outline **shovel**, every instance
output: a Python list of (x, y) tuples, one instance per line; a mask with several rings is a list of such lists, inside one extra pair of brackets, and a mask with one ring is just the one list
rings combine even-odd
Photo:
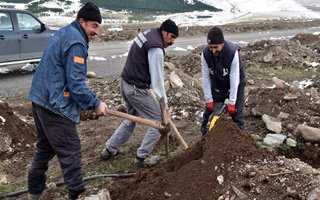
[(209, 127), (209, 131), (213, 128), (217, 121), (223, 114), (227, 112), (228, 99), (226, 99), (224, 103), (216, 103), (214, 111), (210, 116), (209, 119), (210, 123)]
[(139, 117), (125, 113), (113, 110), (106, 108), (106, 113), (111, 115), (126, 119), (148, 126), (162, 130), (166, 129), (166, 127), (161, 124), (162, 123), (152, 121)]
[[(175, 134), (177, 138), (184, 148), (184, 149), (188, 149), (188, 145), (187, 144), (176, 127), (175, 125), (170, 118), (169, 118), (164, 114), (165, 112), (164, 98), (162, 96), (159, 101), (161, 110), (163, 117), (164, 124), (169, 124), (169, 126), (173, 131)], [(169, 134), (166, 134), (166, 153), (168, 156), (169, 139)]]
[[(152, 121), (139, 117), (125, 113), (109, 109), (106, 106), (106, 113), (111, 115), (126, 119), (148, 126), (156, 128), (163, 132), (167, 132), (169, 131), (167, 127), (162, 125), (161, 123)], [(184, 149), (187, 149), (188, 147), (185, 141), (179, 132), (176, 127), (171, 120), (172, 119), (166, 119), (166, 121), (168, 124), (172, 129), (176, 135), (181, 144), (183, 145)]]

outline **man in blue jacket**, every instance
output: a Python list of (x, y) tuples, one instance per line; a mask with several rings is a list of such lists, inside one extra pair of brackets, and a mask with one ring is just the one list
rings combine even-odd
[(237, 124), (240, 129), (244, 129), (244, 118), (243, 113), (245, 80), (244, 63), (239, 56), (240, 46), (235, 43), (224, 39), (223, 31), (218, 27), (214, 27), (208, 32), (207, 39), (207, 45), (204, 47), (201, 58), (203, 88), (206, 105), (206, 109), (203, 115), (203, 121), (201, 127), (201, 131), (203, 135), (207, 133), (207, 125), (209, 117), (214, 110), (216, 103), (223, 103), (227, 98), (229, 101), (227, 108), (228, 112), (232, 118), (233, 121)]
[(34, 75), (29, 95), (31, 101), (36, 129), (36, 148), (28, 176), (28, 187), (29, 197), (34, 200), (40, 198), (41, 194), (46, 187), (46, 172), (48, 168), (48, 163), (56, 154), (60, 164), (66, 185), (69, 191), (69, 199), (76, 199), (85, 190), (83, 179), (81, 172), (81, 147), (79, 137), (76, 130), (76, 123), (79, 123), (80, 117), (80, 109), (86, 109), (95, 110), (97, 115), (106, 115), (105, 108), (106, 104), (100, 101), (98, 97), (91, 91), (86, 83), (88, 48), (89, 40), (93, 39), (98, 33), (102, 19), (99, 8), (93, 3), (89, 2), (82, 7), (78, 12), (76, 20), (69, 25), (62, 28), (52, 37), (45, 51)]

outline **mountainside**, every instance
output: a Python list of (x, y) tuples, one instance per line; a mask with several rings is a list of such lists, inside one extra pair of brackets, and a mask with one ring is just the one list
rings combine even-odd
[[(118, 11), (124, 10), (129, 10), (135, 12), (163, 12), (168, 13), (183, 12), (196, 11), (203, 10), (218, 11), (218, 9), (212, 6), (202, 3), (198, 0), (186, 2), (185, 0), (174, 0), (176, 1), (170, 0), (120, 0), (122, 1), (116, 0), (95, 0), (95, 1), (98, 5), (107, 9)], [(82, 0), (80, 1), (84, 3), (87, 0)]]
[[(94, 2), (100, 7), (109, 10), (120, 11), (125, 10), (130, 11), (134, 13), (140, 12), (153, 13), (177, 13), (195, 11), (209, 10), (210, 11), (219, 11), (219, 9), (201, 2), (200, 0), (193, 0), (189, 1), (181, 0), (123, 0), (91, 0)], [(58, 1), (38, 0), (34, 1), (26, 0), (7, 0), (4, 2), (11, 3), (22, 3), (26, 4), (26, 9), (31, 11), (35, 13), (47, 12), (47, 11), (63, 13), (64, 11), (75, 4), (79, 4), (79, 1), (83, 4), (89, 1), (88, 0), (62, 0)]]

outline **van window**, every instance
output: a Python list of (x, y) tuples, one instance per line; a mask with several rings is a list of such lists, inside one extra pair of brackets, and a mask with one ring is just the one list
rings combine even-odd
[(8, 13), (0, 13), (0, 31), (12, 31), (13, 29), (13, 28), (10, 16)]

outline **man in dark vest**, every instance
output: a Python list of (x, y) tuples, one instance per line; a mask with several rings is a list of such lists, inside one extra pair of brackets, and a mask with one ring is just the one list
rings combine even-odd
[(243, 113), (245, 80), (244, 63), (240, 58), (239, 52), (240, 50), (240, 46), (230, 41), (224, 40), (224, 36), (222, 30), (217, 27), (213, 27), (208, 33), (207, 40), (208, 45), (204, 47), (201, 58), (203, 88), (206, 105), (206, 108), (203, 115), (203, 121), (201, 127), (202, 134), (205, 135), (208, 130), (207, 126), (209, 118), (213, 111), (216, 103), (224, 103), (226, 99), (229, 99), (227, 109), (233, 121), (237, 124), (240, 129), (244, 129), (244, 118)]
[[(139, 33), (132, 43), (124, 68), (121, 75), (122, 80), (120, 86), (121, 93), (124, 99), (126, 107), (128, 113), (134, 115), (153, 121), (158, 122), (162, 122), (162, 115), (159, 103), (157, 98), (164, 98), (166, 108), (164, 112), (169, 118), (171, 114), (168, 109), (167, 100), (164, 84), (164, 58), (165, 54), (164, 49), (173, 44), (178, 36), (179, 32), (178, 28), (174, 21), (168, 19), (161, 24), (160, 28), (154, 28), (145, 30)], [(106, 160), (117, 153), (118, 149), (128, 140), (133, 133), (136, 123), (129, 120), (124, 120), (112, 136), (106, 141), (106, 145), (101, 154), (102, 158)], [(159, 129), (149, 127), (137, 152), (134, 164), (139, 167), (156, 164), (158, 160), (158, 156), (150, 156), (150, 154), (160, 137)]]

